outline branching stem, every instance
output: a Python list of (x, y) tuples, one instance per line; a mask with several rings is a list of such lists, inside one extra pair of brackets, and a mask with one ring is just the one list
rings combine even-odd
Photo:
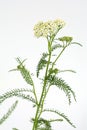
[[(47, 80), (46, 79), (48, 72), (48, 70), (51, 58), (51, 49), (50, 51), (51, 48), (47, 50), (49, 51), (49, 56), (46, 69), (45, 74), (43, 87), (41, 95), (38, 106), (37, 105), (37, 109), (34, 121), (33, 128), (32, 130), (36, 130), (37, 129), (38, 121), (39, 118), (42, 112), (43, 108), (44, 100), (46, 96), (46, 84)], [(49, 40), (48, 42), (48, 48), (49, 48)], [(50, 43), (50, 45), (52, 45), (52, 43)], [(50, 46), (50, 47), (51, 47), (51, 46)]]
[[(43, 87), (39, 102), (37, 107), (36, 114), (34, 119), (33, 128), (32, 130), (37, 130), (38, 125), (38, 121), (43, 111), (43, 107), (45, 99), (49, 90), (50, 86), (49, 85), (46, 89), (47, 80), (46, 77), (47, 79), (49, 67), (51, 59), (52, 49), (51, 51), (52, 47), (52, 43), (54, 39), (53, 37), (52, 39), (48, 40), (48, 49), (49, 55), (47, 64), (45, 74), (44, 80)], [(62, 54), (67, 46), (66, 46), (64, 47), (63, 47), (62, 51), (61, 51), (52, 64), (52, 70), (56, 62)]]

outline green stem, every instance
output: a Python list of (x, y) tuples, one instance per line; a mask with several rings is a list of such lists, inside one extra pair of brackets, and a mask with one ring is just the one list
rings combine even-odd
[[(37, 128), (38, 123), (38, 119), (39, 119), (43, 109), (43, 106), (45, 98), (43, 98), (47, 95), (45, 94), (44, 96), (44, 93), (46, 93), (46, 81), (47, 83), (46, 79), (47, 75), (50, 62), (51, 56), (51, 50), (49, 50), (49, 56), (47, 66), (46, 68), (44, 82), (43, 87), (41, 95), (38, 106), (37, 107), (36, 113), (34, 121), (33, 128), (32, 130), (36, 130)], [(48, 40), (48, 42), (49, 42), (49, 41)], [(49, 44), (48, 45), (49, 47)]]
[(66, 47), (66, 45), (59, 54), (52, 64), (52, 70), (54, 65), (55, 65), (56, 61), (57, 61), (64, 51)]
[[(47, 66), (46, 68), (44, 80), (43, 87), (41, 95), (39, 102), (37, 106), (37, 108), (34, 120), (33, 129), (31, 130), (36, 130), (38, 125), (38, 121), (43, 111), (43, 109), (44, 101), (46, 97), (49, 90), (50, 86), (48, 88), (46, 92), (46, 88), (47, 78), (46, 80), (48, 73), (49, 65), (50, 63), (52, 50), (51, 50), (53, 39), (54, 41), (54, 36), (52, 39), (48, 40), (48, 48), (49, 56)], [(52, 69), (53, 67), (54, 66), (56, 62), (59, 58), (65, 49), (67, 47), (65, 46), (62, 50), (54, 61), (52, 65)]]
[(45, 77), (44, 82), (43, 91), (41, 97), (41, 101), (40, 99), (41, 103), (40, 101), (41, 108), (40, 112), (38, 116), (39, 118), (42, 112), (43, 107), (45, 98), (47, 94), (46, 88), (46, 84), (47, 80), (46, 79), (49, 66), (51, 57), (51, 53), (49, 56), (48, 64), (47, 65)]
[(35, 97), (36, 103), (37, 105), (38, 103), (38, 101), (36, 93), (34, 83), (33, 86), (33, 92)]

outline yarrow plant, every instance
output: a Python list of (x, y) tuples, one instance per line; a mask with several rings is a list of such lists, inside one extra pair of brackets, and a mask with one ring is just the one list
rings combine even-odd
[[(46, 98), (49, 93), (51, 87), (55, 86), (59, 89), (64, 92), (68, 100), (69, 104), (71, 104), (71, 97), (73, 97), (76, 102), (76, 97), (74, 92), (70, 86), (66, 83), (64, 79), (60, 78), (58, 74), (62, 72), (68, 71), (76, 73), (72, 70), (60, 70), (57, 66), (57, 62), (65, 50), (65, 49), (71, 45), (76, 44), (81, 46), (81, 44), (76, 42), (73, 42), (73, 38), (69, 36), (58, 37), (57, 35), (61, 29), (65, 26), (65, 22), (62, 20), (58, 19), (53, 21), (41, 22), (37, 23), (34, 27), (34, 34), (37, 38), (42, 37), (46, 39), (47, 39), (47, 48), (46, 52), (43, 52), (41, 57), (38, 63), (36, 70), (36, 76), (38, 80), (42, 80), (41, 81), (42, 90), (39, 98), (38, 94), (37, 96), (35, 84), (33, 80), (32, 74), (30, 72), (25, 66), (24, 64), (25, 60), (21, 60), (20, 58), (16, 58), (16, 59), (18, 63), (17, 68), (10, 71), (19, 71), (24, 79), (30, 87), (31, 85), (30, 89), (24, 89), (26, 88), (19, 89), (15, 89), (8, 92), (0, 96), (0, 103), (1, 103), (6, 100), (6, 99), (14, 96), (22, 98), (32, 102), (35, 110), (35, 115), (31, 120), (33, 124), (31, 129), (34, 130), (53, 130), (52, 127), (52, 123), (55, 122), (60, 122), (64, 120), (66, 120), (71, 126), (75, 128), (75, 126), (68, 118), (63, 112), (60, 112), (54, 108), (45, 108), (45, 102)], [(18, 103), (16, 100), (8, 111), (0, 120), (0, 124), (2, 124), (10, 115), (16, 107)], [(46, 119), (44, 116), (43, 118), (43, 113), (53, 113), (58, 116), (56, 117), (58, 118), (54, 118)], [(57, 52), (54, 50), (60, 50), (56, 55), (55, 53)], [(17, 128), (13, 128), (13, 130), (18, 130)], [(44, 71), (43, 72), (43, 73), (40, 72)]]

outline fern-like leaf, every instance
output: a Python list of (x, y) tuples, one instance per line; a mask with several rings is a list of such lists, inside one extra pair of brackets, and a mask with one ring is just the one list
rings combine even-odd
[(45, 67), (47, 63), (46, 58), (48, 55), (47, 53), (43, 53), (41, 58), (38, 63), (36, 71), (37, 78), (39, 76), (40, 70), (41, 70)]
[(50, 83), (50, 86), (54, 85), (58, 87), (59, 89), (63, 90), (68, 98), (69, 102), (70, 105), (71, 102), (71, 96), (72, 94), (76, 102), (76, 97), (74, 92), (66, 82), (62, 79), (52, 75), (51, 74), (48, 78), (48, 82)]
[(18, 101), (15, 101), (15, 103), (13, 103), (11, 107), (9, 109), (7, 113), (3, 115), (3, 116), (0, 120), (0, 124), (2, 124), (12, 113), (16, 107), (18, 103)]
[[(52, 130), (51, 127), (51, 125), (49, 121), (45, 119), (41, 118), (38, 120), (38, 123), (37, 130)], [(34, 122), (34, 119), (31, 120)]]
[(32, 90), (28, 89), (21, 88), (19, 89), (13, 89), (7, 92), (2, 95), (0, 95), (0, 99), (7, 96), (7, 95), (15, 93), (17, 93), (28, 92), (32, 92)]
[(66, 120), (69, 124), (75, 128), (77, 127), (68, 119), (68, 118), (64, 113), (60, 113), (59, 111), (51, 109), (44, 109), (43, 112), (51, 112), (56, 114), (60, 116)]
[(59, 48), (63, 48), (64, 47), (60, 44), (56, 44), (52, 46), (52, 51), (53, 51)]
[(30, 90), (26, 89), (15, 89), (13, 90), (12, 90), (8, 92), (7, 92), (1, 96), (0, 97), (0, 103), (1, 103), (7, 99), (15, 96), (18, 97), (23, 98), (21, 99), (25, 99), (31, 101), (36, 104), (35, 99), (28, 94), (24, 94), (21, 92), (32, 92)]
[(20, 60), (20, 58), (18, 58), (16, 59), (19, 64), (17, 67), (17, 70), (20, 71), (21, 74), (25, 81), (29, 84), (33, 86), (33, 81), (30, 74), (29, 70), (27, 70), (23, 64), (25, 60), (23, 61)]

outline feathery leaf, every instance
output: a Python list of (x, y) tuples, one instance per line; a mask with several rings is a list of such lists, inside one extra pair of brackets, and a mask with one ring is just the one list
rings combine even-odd
[(45, 67), (47, 63), (46, 58), (48, 55), (47, 53), (43, 53), (41, 58), (38, 63), (36, 73), (38, 78), (40, 71), (41, 70)]
[(50, 109), (44, 109), (43, 112), (51, 112), (56, 114), (60, 116), (66, 120), (69, 124), (75, 128), (76, 128), (75, 125), (72, 125), (74, 124), (70, 121), (66, 115), (63, 114), (65, 113), (61, 113), (56, 110)]
[(13, 103), (11, 107), (9, 109), (7, 113), (3, 115), (3, 116), (0, 120), (0, 124), (2, 124), (12, 113), (16, 107), (18, 103), (18, 101), (15, 101), (15, 103)]
[(17, 70), (19, 70), (22, 76), (28, 84), (32, 85), (33, 87), (33, 81), (30, 74), (29, 70), (27, 70), (23, 64), (25, 60), (22, 61), (18, 58), (16, 59), (19, 64), (17, 67)]
[[(37, 129), (40, 130), (52, 130), (51, 127), (51, 125), (49, 121), (45, 119), (41, 118), (38, 120), (38, 124)], [(31, 120), (34, 122), (34, 119)]]
[(1, 103), (7, 99), (13, 97), (13, 96), (20, 97), (27, 100), (32, 101), (34, 103), (36, 103), (34, 98), (32, 97), (28, 94), (24, 94), (21, 92), (32, 92), (30, 90), (26, 89), (16, 89), (12, 90), (8, 92), (7, 92), (4, 94), (0, 96), (0, 103)]
[(67, 83), (66, 85), (66, 82), (62, 79), (52, 75), (50, 75), (47, 80), (48, 80), (48, 81), (50, 84), (50, 86), (55, 85), (56, 86), (65, 92), (66, 96), (68, 97), (69, 103), (70, 105), (71, 101), (71, 94), (72, 94), (76, 102), (76, 97), (74, 92), (70, 87)]
[(63, 48), (64, 47), (60, 44), (56, 44), (52, 46), (52, 51), (53, 51), (59, 48)]

